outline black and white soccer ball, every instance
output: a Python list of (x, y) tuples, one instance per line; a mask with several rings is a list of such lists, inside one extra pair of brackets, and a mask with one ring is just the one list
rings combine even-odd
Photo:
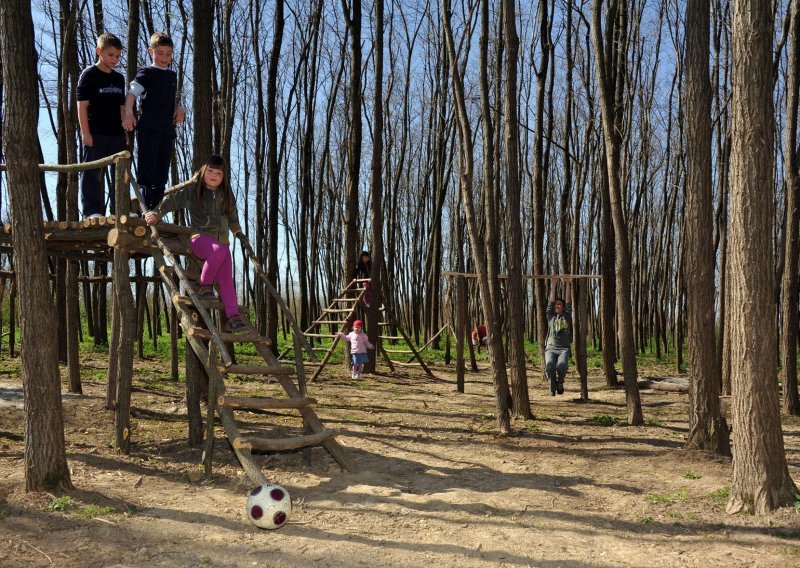
[(276, 484), (264, 484), (254, 488), (249, 492), (247, 502), (247, 517), (257, 527), (271, 530), (278, 529), (286, 523), (291, 515), (292, 507), (290, 495), (286, 489)]

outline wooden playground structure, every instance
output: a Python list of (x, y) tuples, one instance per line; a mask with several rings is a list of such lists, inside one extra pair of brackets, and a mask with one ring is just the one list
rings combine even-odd
[[(115, 215), (70, 222), (65, 221), (45, 222), (43, 228), (48, 257), (112, 263), (112, 335), (108, 359), (109, 395), (115, 412), (116, 446), (127, 454), (131, 438), (130, 415), (136, 311), (131, 290), (130, 259), (153, 258), (155, 272), (167, 291), (186, 340), (208, 378), (208, 399), (203, 458), (207, 475), (212, 471), (215, 414), (219, 417), (231, 446), (248, 478), (257, 485), (268, 482), (253, 458), (252, 451), (285, 451), (320, 445), (346, 470), (357, 471), (357, 466), (337, 440), (333, 431), (326, 429), (312, 408), (317, 401), (307, 395), (303, 353), (313, 362), (316, 357), (287, 307), (268, 279), (245, 236), (238, 236), (253, 269), (276, 301), (293, 330), (293, 360), (287, 365), (281, 363), (270, 348), (270, 340), (260, 335), (249, 321), (247, 310), (239, 307), (248, 332), (234, 335), (220, 330), (225, 311), (220, 300), (199, 300), (197, 273), (191, 273), (191, 264), (196, 262), (188, 243), (193, 230), (188, 227), (164, 223), (149, 228), (143, 219), (145, 211), (142, 205), (141, 218), (130, 211), (132, 187), (139, 204), (143, 203), (140, 189), (131, 176), (129, 152), (122, 152), (102, 160), (72, 165), (40, 165), (40, 171), (76, 172), (116, 165), (114, 187), (116, 206)], [(254, 437), (242, 433), (234, 415), (234, 410), (260, 410), (265, 409), (295, 409), (302, 419), (305, 435), (288, 438)], [(226, 378), (234, 375), (256, 376), (278, 382), (286, 397), (233, 397), (226, 394)], [(263, 361), (260, 365), (236, 365), (231, 355), (235, 343), (251, 343)], [(13, 254), (10, 224), (0, 230), (0, 253)], [(198, 393), (193, 393), (187, 376), (187, 405), (190, 413), (200, 413)], [(174, 355), (177, 341), (177, 325), (169, 326)]]

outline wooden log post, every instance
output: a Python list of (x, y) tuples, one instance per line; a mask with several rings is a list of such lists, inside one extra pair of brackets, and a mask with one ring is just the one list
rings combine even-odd
[(458, 276), (456, 283), (457, 306), (456, 311), (456, 388), (459, 393), (465, 393), (465, 371), (464, 346), (467, 330), (466, 331), (467, 309), (467, 288), (466, 279), (462, 276)]
[(109, 349), (108, 366), (107, 377), (108, 375), (106, 401), (106, 408), (113, 411), (116, 407), (118, 363), (119, 349), (119, 317), (118, 305), (115, 299), (115, 291), (113, 282), (112, 281), (111, 312), (111, 339)]
[[(203, 442), (203, 422), (200, 404), (207, 376), (201, 360), (198, 357), (191, 345), (187, 336), (185, 347), (185, 356), (186, 360), (185, 367), (186, 385), (188, 432), (188, 442), (191, 447), (200, 447)], [(207, 349), (208, 342), (200, 340)]]
[(10, 357), (16, 357), (16, 302), (17, 284), (16, 279), (12, 285), (9, 301), (9, 353)]
[[(124, 454), (129, 454), (131, 437), (130, 408), (133, 366), (133, 343), (135, 331), (135, 307), (130, 285), (129, 255), (123, 248), (116, 248), (114, 252), (113, 270), (114, 298), (118, 317), (116, 323), (118, 330), (117, 384), (115, 416), (115, 442), (117, 450)], [(129, 160), (125, 157), (117, 164), (115, 177), (116, 207), (116, 215), (128, 213), (130, 198), (128, 171)]]
[[(212, 472), (214, 441), (214, 427), (217, 398), (217, 381), (209, 381), (209, 387), (207, 405), (206, 435), (203, 456), (204, 470), (206, 477), (210, 476)], [(216, 346), (210, 342), (208, 353), (207, 368), (216, 368)]]

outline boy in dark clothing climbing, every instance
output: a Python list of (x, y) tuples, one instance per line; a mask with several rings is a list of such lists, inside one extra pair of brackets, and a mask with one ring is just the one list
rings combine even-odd
[[(177, 73), (170, 68), (173, 57), (173, 42), (167, 33), (157, 32), (151, 36), (148, 52), (152, 59), (152, 65), (140, 68), (130, 86), (125, 105), (124, 129), (131, 131), (136, 126), (138, 151), (137, 172), (138, 182), (141, 187), (146, 207), (151, 210), (161, 202), (167, 182), (176, 133), (175, 124), (184, 123), (185, 111), (176, 99), (177, 91)], [(133, 113), (134, 103), (138, 97), (142, 101), (138, 122)]]

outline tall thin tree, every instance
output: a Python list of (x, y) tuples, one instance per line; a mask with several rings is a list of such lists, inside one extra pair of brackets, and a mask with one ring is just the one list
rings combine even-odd
[(4, 133), (12, 214), (12, 242), (15, 250), (20, 322), (23, 346), (22, 357), (25, 418), (25, 484), (28, 491), (72, 487), (65, 449), (55, 318), (49, 283), (39, 190), (37, 158), (37, 112), (38, 100), (36, 63), (31, 6), (26, 0), (8, 0), (0, 3), (0, 39), (5, 95)]
[(714, 313), (714, 258), (712, 228), (711, 127), (711, 87), (709, 73), (709, 55), (710, 11), (709, 0), (688, 0), (686, 8), (686, 85), (685, 89), (687, 178), (685, 211), (684, 266), (687, 290), (688, 316), (688, 339), (690, 363), (689, 416), (689, 432), (686, 448), (710, 450), (725, 455), (731, 454), (728, 430), (719, 408), (721, 377), (717, 362), (714, 343), (715, 322)]

